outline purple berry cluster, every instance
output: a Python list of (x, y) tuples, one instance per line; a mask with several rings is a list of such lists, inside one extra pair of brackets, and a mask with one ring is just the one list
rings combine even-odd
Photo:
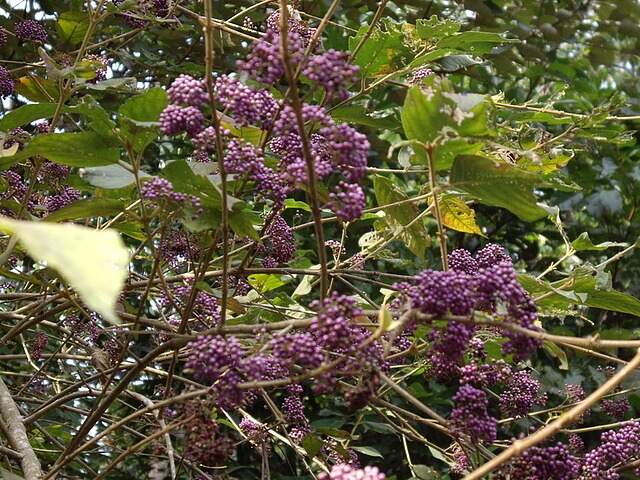
[(454, 434), (459, 435), (468, 436), (473, 443), (483, 442), (486, 443), (491, 443), (497, 438), (497, 420), (488, 414), (489, 401), (485, 392), (468, 384), (462, 384), (452, 399), (454, 403), (454, 407), (451, 413), (450, 421), (452, 430)]
[(0, 26), (0, 48), (4, 47), (6, 44), (8, 40), (8, 34), (6, 29), (2, 26)]
[(199, 255), (200, 250), (196, 244), (192, 235), (176, 230), (171, 230), (168, 234), (162, 237), (159, 247), (160, 256), (171, 268), (176, 269), (189, 262), (195, 262)]
[(222, 466), (226, 464), (230, 455), (235, 451), (235, 442), (229, 437), (221, 431), (220, 426), (212, 416), (209, 410), (205, 405), (200, 403), (185, 411), (184, 416), (189, 419), (184, 428), (185, 432), (185, 449), (184, 454), (185, 458), (201, 465), (211, 467)]
[(4, 67), (0, 65), (0, 97), (5, 98), (12, 95), (15, 90), (15, 84), (9, 71)]
[(608, 399), (603, 400), (600, 407), (601, 411), (617, 420), (622, 420), (627, 414), (631, 409), (631, 406), (628, 398), (624, 397), (618, 400)]
[(169, 100), (173, 105), (193, 106), (197, 107), (207, 102), (208, 98), (203, 81), (194, 79), (192, 76), (184, 74), (180, 74), (172, 83), (167, 92)]
[(220, 104), (224, 113), (233, 117), (234, 126), (245, 126), (254, 125), (266, 130), (271, 128), (280, 108), (277, 99), (265, 88), (260, 89), (245, 84), (236, 77), (221, 75), (214, 83), (214, 97)]
[(24, 40), (42, 43), (46, 40), (47, 36), (47, 32), (43, 26), (37, 22), (29, 19), (30, 20), (25, 20), (16, 24), (14, 32), (17, 38)]
[(525, 371), (518, 371), (509, 376), (504, 382), (505, 388), (499, 398), (500, 409), (505, 415), (518, 418), (526, 416), (531, 410), (534, 404), (542, 402), (545, 396), (540, 395), (540, 382), (532, 378), (529, 372)]
[(346, 52), (339, 52), (332, 49), (330, 49), (325, 52), (311, 56), (304, 64), (301, 71), (314, 85), (324, 88), (326, 95), (326, 100), (330, 102), (336, 99), (341, 100), (345, 100), (349, 97), (348, 86), (352, 84), (356, 78), (360, 67), (348, 64), (349, 56)]
[(387, 476), (376, 467), (372, 466), (366, 466), (362, 469), (343, 463), (332, 466), (330, 473), (323, 472), (318, 475), (318, 480), (385, 480)]
[(554, 445), (545, 447), (533, 446), (526, 450), (519, 456), (513, 459), (501, 468), (492, 478), (499, 480), (513, 479), (542, 480), (575, 480), (578, 476), (580, 465), (579, 461), (570, 453), (569, 448), (564, 444), (559, 442)]
[(287, 263), (292, 259), (296, 249), (292, 229), (280, 215), (275, 215), (264, 229), (263, 233), (267, 237), (264, 244), (260, 245), (259, 252), (266, 255), (262, 262), (263, 266), (269, 268), (273, 268), (280, 264)]
[(582, 470), (578, 480), (598, 480), (602, 479), (611, 480), (616, 480), (620, 478), (620, 474), (616, 472), (615, 467), (625, 463), (632, 459), (637, 459), (640, 455), (640, 423), (635, 419), (624, 423), (618, 431), (612, 430), (605, 432), (601, 435), (601, 444), (586, 454), (583, 461)]
[(187, 206), (195, 210), (199, 214), (202, 210), (200, 199), (195, 196), (175, 191), (172, 183), (168, 180), (158, 177), (153, 177), (143, 183), (140, 189), (140, 195), (142, 199), (150, 201), (150, 206), (156, 206), (162, 201), (175, 203), (183, 207)]

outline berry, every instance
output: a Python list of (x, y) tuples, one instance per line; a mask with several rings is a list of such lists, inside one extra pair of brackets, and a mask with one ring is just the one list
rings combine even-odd
[(21, 22), (20, 22), (15, 25), (15, 33), (16, 37), (25, 40), (37, 42), (41, 43), (45, 41), (47, 36), (46, 30), (37, 22), (33, 20), (26, 20)]
[(477, 389), (468, 384), (464, 384), (459, 387), (457, 392), (452, 399), (455, 405), (451, 413), (451, 419), (450, 419), (452, 430), (456, 435), (468, 435), (473, 443), (482, 442), (491, 443), (496, 439), (497, 433), (497, 420), (489, 415), (487, 411), (488, 405), (488, 399), (486, 393), (482, 390)]
[(192, 77), (181, 73), (172, 83), (170, 87), (167, 91), (170, 103), (175, 105), (190, 106), (197, 107), (207, 102), (208, 98), (207, 94), (204, 88), (204, 83), (200, 80), (196, 80)]
[(8, 70), (0, 65), (0, 98), (6, 98), (11, 95), (12, 95), (15, 90), (15, 85)]
[(347, 88), (349, 84), (353, 83), (360, 67), (348, 63), (349, 57), (348, 53), (331, 49), (323, 53), (311, 56), (304, 64), (301, 71), (311, 82), (317, 86), (324, 88), (328, 102), (335, 99), (342, 100), (346, 100), (349, 96)]
[(6, 44), (8, 40), (8, 35), (6, 30), (4, 27), (0, 26), (0, 48), (4, 47)]
[(318, 475), (318, 480), (386, 480), (386, 475), (380, 471), (377, 467), (367, 466), (362, 469), (359, 469), (348, 464), (342, 463), (333, 466), (330, 473), (323, 472)]
[(520, 371), (514, 373), (505, 380), (505, 389), (500, 396), (499, 401), (501, 411), (507, 415), (518, 418), (526, 416), (531, 410), (538, 397), (540, 386), (540, 382), (531, 378), (530, 374), (526, 371)]
[(161, 132), (167, 135), (175, 135), (185, 130), (189, 136), (193, 138), (203, 129), (204, 117), (202, 113), (197, 107), (193, 106), (182, 107), (175, 105), (169, 105), (161, 112), (159, 120)]

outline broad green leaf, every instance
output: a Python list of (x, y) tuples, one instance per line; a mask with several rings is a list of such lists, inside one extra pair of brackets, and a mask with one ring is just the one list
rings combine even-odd
[(124, 210), (125, 206), (123, 201), (101, 197), (91, 197), (93, 198), (82, 199), (67, 205), (48, 215), (44, 219), (44, 221), (51, 222), (56, 222), (95, 217), (106, 217), (118, 214)]
[(280, 287), (290, 282), (293, 278), (288, 275), (264, 274), (252, 274), (247, 277), (249, 282), (253, 288), (262, 293), (270, 291)]
[(12, 157), (0, 160), (0, 169), (7, 168), (17, 162), (33, 156), (39, 155), (53, 162), (74, 167), (88, 167), (112, 164), (118, 161), (120, 157), (119, 148), (114, 144), (113, 139), (109, 139), (94, 132), (81, 132), (77, 133), (56, 133), (39, 135), (34, 138)]
[[(398, 235), (398, 239), (402, 241), (409, 249), (415, 255), (419, 258), (423, 258), (426, 247), (430, 245), (430, 238), (422, 221), (421, 220), (415, 221), (418, 215), (417, 207), (412, 204), (390, 206), (384, 209), (385, 213), (385, 220), (394, 233)], [(382, 176), (377, 175), (373, 177), (375, 195), (378, 203), (382, 207), (408, 199), (407, 195), (395, 184), (387, 178)]]
[[(116, 163), (98, 167), (89, 167), (80, 169), (79, 174), (82, 179), (91, 185), (101, 188), (108, 189), (116, 189), (125, 187), (134, 184), (136, 180), (135, 175), (127, 169)], [(140, 171), (138, 174), (140, 178), (148, 178), (151, 176), (145, 172)]]
[[(184, 193), (190, 194), (200, 198), (202, 206), (209, 206), (218, 210), (222, 210), (222, 197), (218, 186), (212, 181), (210, 176), (200, 174), (193, 171), (203, 165), (202, 163), (177, 160), (167, 164), (163, 171), (165, 177), (172, 182), (175, 190)], [(227, 194), (227, 207), (229, 211), (242, 211), (246, 203)]]
[(566, 308), (571, 305), (582, 305), (600, 309), (640, 316), (640, 300), (630, 295), (613, 290), (605, 290), (598, 287), (598, 282), (595, 276), (588, 276), (581, 273), (567, 279), (549, 284), (528, 275), (519, 275), (519, 281), (532, 296), (545, 296), (537, 303), (541, 306), (548, 306), (554, 308)]
[(68, 11), (60, 14), (56, 23), (56, 29), (61, 39), (72, 44), (76, 44), (82, 42), (89, 28), (90, 22), (89, 14), (86, 12), (72, 11)]
[(484, 55), (490, 53), (494, 47), (504, 44), (520, 43), (520, 40), (506, 38), (501, 34), (489, 32), (473, 31), (468, 31), (443, 37), (437, 44), (438, 47), (446, 47), (453, 48), (475, 55)]
[[(30, 123), (36, 120), (50, 118), (54, 116), (58, 107), (57, 104), (51, 103), (36, 103), (32, 104), (27, 104), (9, 112), (0, 120), (0, 131), (6, 132), (13, 129)], [(67, 107), (63, 107), (62, 112), (68, 111)]]
[(456, 197), (450, 196), (444, 196), (440, 199), (439, 204), (441, 211), (443, 224), (447, 227), (457, 231), (476, 234), (486, 237), (482, 232), (476, 222), (475, 217), (475, 211), (470, 208), (465, 202)]
[(458, 22), (448, 19), (440, 21), (436, 15), (432, 15), (430, 19), (418, 19), (416, 22), (416, 29), (419, 35), (422, 39), (429, 40), (438, 41), (442, 38), (452, 35), (459, 31), (462, 25)]
[[(323, 441), (317, 436), (313, 434), (309, 433), (302, 438), (300, 442), (308, 457), (311, 459), (320, 453), (324, 446)], [(336, 446), (332, 445), (331, 448), (335, 450)]]
[(157, 87), (150, 89), (144, 93), (133, 97), (127, 100), (119, 109), (118, 123), (121, 130), (121, 134), (136, 152), (141, 152), (152, 142), (158, 138), (159, 132), (159, 126), (158, 122), (160, 114), (168, 104), (167, 93), (162, 89)]
[[(83, 86), (87, 89), (100, 91), (109, 90), (117, 90), (126, 85), (129, 84), (133, 86), (136, 82), (136, 78), (132, 77), (121, 77), (119, 78), (113, 78), (94, 83), (87, 83)], [(129, 92), (129, 88), (125, 91)]]
[(32, 102), (47, 103), (54, 101), (58, 98), (59, 92), (56, 86), (57, 82), (33, 75), (19, 78), (15, 83), (15, 91)]
[(284, 208), (287, 209), (298, 209), (303, 210), (308, 212), (312, 212), (310, 206), (306, 203), (302, 201), (298, 201), (293, 199), (286, 199), (284, 203)]
[(436, 61), (440, 64), (442, 69), (447, 72), (455, 72), (466, 68), (475, 65), (479, 65), (483, 63), (482, 60), (470, 55), (464, 54), (458, 54), (454, 55), (449, 55)]
[(113, 133), (116, 127), (115, 122), (111, 119), (109, 115), (99, 103), (89, 95), (86, 95), (79, 104), (75, 107), (75, 111), (86, 117), (91, 128), (98, 133), (106, 137), (113, 137)]
[[(374, 77), (386, 75), (400, 70), (412, 60), (414, 56), (413, 52), (409, 46), (405, 44), (406, 37), (402, 30), (402, 25), (395, 24), (390, 21), (386, 21), (387, 32), (375, 27), (355, 57), (354, 63), (360, 67), (360, 75), (364, 77)], [(369, 26), (362, 26), (355, 37), (349, 39), (349, 50), (354, 51), (369, 30)]]
[(260, 237), (254, 226), (251, 216), (251, 211), (247, 210), (245, 211), (233, 211), (229, 213), (228, 219), (231, 229), (241, 238), (247, 237), (255, 241), (260, 241)]
[(162, 88), (154, 87), (139, 95), (132, 97), (122, 104), (118, 111), (119, 116), (124, 117), (140, 122), (157, 122), (161, 113), (168, 104), (168, 98), (166, 93)]
[(467, 155), (461, 155), (455, 161), (451, 172), (450, 181), (453, 186), (467, 192), (484, 204), (506, 208), (524, 221), (535, 221), (547, 215), (547, 211), (537, 205), (533, 188), (544, 183), (537, 175), (517, 169), (506, 164), (496, 162), (486, 157)]
[(613, 242), (604, 242), (597, 245), (593, 244), (587, 232), (583, 232), (579, 237), (572, 242), (573, 248), (577, 251), (592, 250), (601, 251), (613, 247), (626, 247), (629, 245), (625, 243)]
[(397, 119), (392, 116), (378, 117), (374, 117), (367, 113), (367, 109), (361, 105), (346, 104), (331, 111), (331, 115), (334, 120), (342, 122), (354, 123), (360, 125), (364, 125), (382, 129), (395, 130), (399, 127)]
[(491, 124), (488, 98), (482, 95), (472, 94), (459, 94), (454, 92), (451, 82), (446, 79), (433, 75), (424, 79), (423, 85), (412, 87), (407, 94), (401, 115), (403, 128), (408, 140), (417, 140), (424, 143), (431, 143), (439, 137), (450, 136), (454, 135), (471, 137), (494, 136), (495, 132)]
[(117, 324), (119, 320), (115, 312), (115, 305), (128, 274), (129, 254), (117, 232), (109, 230), (97, 230), (72, 224), (60, 224), (45, 222), (19, 221), (0, 216), (0, 229), (16, 236), (24, 246), (31, 257), (57, 270), (62, 276), (77, 292), (87, 306), (101, 315), (110, 323)]

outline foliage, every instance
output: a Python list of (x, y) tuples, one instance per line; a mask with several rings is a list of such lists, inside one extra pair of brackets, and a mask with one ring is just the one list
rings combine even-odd
[(3, 478), (101, 478), (554, 479), (636, 478), (640, 462), (637, 383), (640, 265), (635, 251), (639, 230), (635, 125), (640, 120), (637, 75), (640, 7), (634, 2), (404, 1), (231, 2), (154, 0), (44, 1), (0, 4), (0, 94), (2, 98), (0, 170), (0, 339)]

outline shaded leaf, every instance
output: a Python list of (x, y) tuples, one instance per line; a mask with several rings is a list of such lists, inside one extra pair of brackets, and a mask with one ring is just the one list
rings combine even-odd
[[(122, 188), (135, 183), (136, 178), (133, 173), (118, 164), (113, 164), (104, 166), (83, 168), (78, 172), (81, 178), (88, 183), (94, 186), (106, 189), (115, 189)], [(148, 178), (150, 175), (142, 171), (138, 171), (139, 178)]]
[(49, 222), (56, 222), (102, 216), (105, 217), (118, 214), (124, 210), (125, 206), (123, 201), (101, 197), (93, 197), (91, 198), (82, 199), (67, 205), (54, 212), (47, 215), (43, 220)]
[(465, 191), (477, 198), (482, 203), (507, 209), (525, 221), (534, 221), (547, 215), (547, 211), (537, 205), (533, 187), (544, 183), (537, 175), (517, 169), (506, 164), (497, 162), (485, 157), (469, 155), (460, 155), (455, 161), (451, 172), (450, 181), (452, 185)]
[[(412, 204), (390, 206), (384, 209), (385, 213), (385, 219), (392, 230), (397, 234), (399, 239), (408, 247), (411, 252), (419, 258), (423, 258), (426, 247), (430, 244), (429, 236), (423, 223), (421, 220), (415, 221), (418, 216), (417, 207)], [(381, 207), (399, 202), (408, 199), (407, 195), (395, 184), (388, 178), (377, 175), (373, 177), (375, 195), (378, 203)]]
[[(53, 117), (59, 105), (52, 103), (36, 103), (23, 105), (18, 108), (7, 113), (4, 116), (0, 121), (0, 131), (6, 132), (13, 129), (30, 123), (36, 120), (44, 119)], [(62, 112), (68, 111), (67, 107), (63, 107)]]
[(583, 232), (579, 237), (572, 242), (573, 248), (577, 251), (592, 250), (601, 251), (613, 247), (625, 247), (629, 245), (625, 243), (613, 242), (605, 242), (595, 245), (592, 242), (587, 232)]

